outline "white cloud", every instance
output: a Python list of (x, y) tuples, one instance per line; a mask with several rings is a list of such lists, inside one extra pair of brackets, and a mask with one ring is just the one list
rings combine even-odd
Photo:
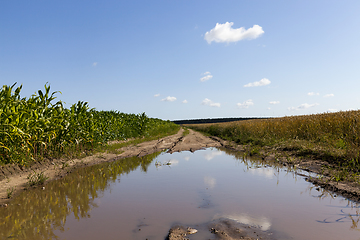
[(183, 101), (181, 102), (185, 104), (189, 102), (187, 100), (183, 100), (185, 101)]
[(204, 152), (204, 158), (209, 161), (216, 157), (217, 156), (223, 155), (222, 154), (222, 152), (220, 151), (211, 151), (210, 153), (206, 152), (205, 154)]
[(227, 22), (223, 24), (216, 23), (216, 26), (208, 32), (206, 32), (204, 38), (209, 44), (214, 41), (217, 42), (235, 42), (246, 39), (251, 40), (251, 39), (255, 39), (262, 35), (264, 32), (261, 26), (257, 25), (253, 25), (253, 27), (246, 30), (244, 27), (238, 28), (236, 29), (232, 28), (233, 24), (235, 23), (231, 22)]
[(206, 72), (202, 74), (205, 75), (204, 77), (200, 78), (200, 81), (203, 82), (210, 80), (212, 77), (213, 79), (213, 74), (212, 76), (210, 72)]
[(265, 78), (261, 79), (260, 81), (252, 82), (254, 83), (249, 83), (243, 86), (246, 87), (255, 87), (268, 85), (272, 82), (269, 79)]
[(199, 80), (202, 82), (204, 82), (209, 80), (214, 76), (210, 75), (208, 75), (203, 77)]
[(175, 159), (172, 159), (167, 162), (169, 166), (170, 165), (178, 165), (179, 161)]
[(172, 102), (176, 100), (176, 97), (173, 97), (169, 96), (165, 98), (160, 101), (165, 101)]
[(207, 187), (211, 189), (215, 187), (216, 183), (216, 179), (212, 177), (206, 176), (204, 178), (204, 182)]
[(335, 109), (328, 109), (328, 112), (337, 112), (339, 110)]
[(274, 173), (275, 173), (273, 169), (271, 168), (253, 168), (249, 169), (249, 171), (250, 173), (255, 175), (264, 176), (266, 178), (270, 179), (274, 178)]
[(269, 102), (269, 103), (273, 105), (280, 104), (280, 101), (273, 101)]
[(95, 61), (92, 65), (92, 66), (96, 67), (98, 63), (96, 62)]
[(311, 92), (307, 93), (308, 96), (312, 96), (319, 95), (319, 93)]
[(159, 97), (161, 95), (159, 94), (155, 94), (154, 97)]
[(311, 104), (305, 103), (297, 107), (289, 107), (288, 110), (291, 111), (298, 110), (302, 110), (306, 109), (319, 105), (318, 103)]
[(245, 102), (241, 103), (237, 103), (237, 106), (240, 108), (249, 108), (249, 106), (253, 106), (254, 104), (252, 100), (250, 99), (246, 100)]
[(269, 230), (271, 226), (271, 222), (265, 217), (252, 217), (246, 214), (241, 214), (237, 215), (233, 214), (231, 215), (224, 215), (220, 217), (224, 218), (228, 218), (232, 220), (236, 221), (243, 224), (260, 227), (261, 230), (265, 231)]
[(324, 98), (333, 97), (334, 97), (334, 94), (328, 94), (324, 95)]
[(213, 107), (219, 107), (222, 105), (219, 103), (215, 103), (209, 99), (207, 98), (206, 98), (202, 101), (202, 105), (207, 105)]

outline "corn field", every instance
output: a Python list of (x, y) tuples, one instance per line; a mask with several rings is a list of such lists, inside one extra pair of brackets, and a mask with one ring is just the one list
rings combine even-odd
[(0, 163), (4, 164), (11, 163), (15, 163), (23, 165), (40, 158), (49, 157), (58, 157), (69, 152), (89, 150), (113, 140), (125, 140), (129, 138), (134, 138), (146, 136), (155, 136), (161, 133), (167, 132), (168, 133), (173, 132), (179, 127), (171, 122), (147, 117), (145, 113), (139, 114), (127, 114), (116, 111), (98, 111), (94, 109), (90, 109), (87, 102), (80, 101), (72, 105), (69, 109), (65, 108), (62, 101), (56, 101), (55, 92), (50, 92), (50, 85), (45, 85), (45, 91), (40, 90), (35, 94), (28, 98), (21, 98), (20, 93), (23, 85), (15, 88), (15, 84), (11, 86), (4, 85), (0, 92)]

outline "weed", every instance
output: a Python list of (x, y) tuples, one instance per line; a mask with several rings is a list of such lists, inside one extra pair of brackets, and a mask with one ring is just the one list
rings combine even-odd
[(10, 198), (12, 197), (14, 190), (15, 192), (15, 187), (13, 187), (8, 189), (7, 190), (7, 198), (11, 199)]
[(187, 136), (190, 132), (188, 128), (185, 128), (183, 134), (182, 135), (183, 137)]
[(30, 180), (28, 180), (28, 185), (30, 186), (41, 185), (49, 178), (43, 174), (45, 173), (43, 172), (36, 173), (34, 170), (34, 173), (30, 174), (28, 174), (30, 175), (26, 178)]
[(63, 162), (62, 165), (62, 167), (60, 168), (65, 169), (67, 167), (69, 167), (69, 164), (67, 162)]

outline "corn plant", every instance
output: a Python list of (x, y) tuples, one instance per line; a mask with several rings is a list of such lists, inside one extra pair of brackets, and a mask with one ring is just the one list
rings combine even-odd
[(12, 86), (4, 85), (0, 92), (0, 162), (4, 164), (11, 163), (16, 163), (25, 165), (32, 161), (41, 159), (45, 157), (56, 157), (65, 154), (77, 153), (91, 150), (98, 146), (104, 145), (113, 140), (124, 140), (130, 138), (136, 138), (146, 136), (155, 136), (164, 132), (171, 132), (179, 127), (168, 121), (148, 118), (145, 113), (137, 114), (127, 114), (116, 111), (99, 111), (90, 108), (87, 102), (79, 101), (71, 106), (69, 109), (63, 107), (63, 101), (56, 101), (55, 95), (59, 92), (50, 92), (50, 86), (46, 84), (44, 91), (40, 90), (35, 94), (28, 98), (21, 98), (20, 93), (23, 85), (16, 87), (14, 83)]

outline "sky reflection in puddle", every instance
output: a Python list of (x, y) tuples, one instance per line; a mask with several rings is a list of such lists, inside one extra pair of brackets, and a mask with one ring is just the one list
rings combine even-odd
[[(270, 166), (260, 160), (254, 159), (243, 160), (241, 153), (215, 149), (207, 149), (192, 153), (188, 152), (154, 155), (139, 159), (122, 160), (81, 169), (61, 180), (47, 184), (44, 191), (38, 189), (21, 194), (7, 209), (0, 209), (0, 234), (1, 240), (10, 236), (16, 239), (54, 239), (56, 236), (61, 239), (164, 239), (170, 227), (176, 223), (194, 227), (219, 218), (229, 218), (241, 223), (259, 227), (263, 230), (276, 235), (278, 239), (360, 239), (360, 231), (358, 224), (360, 217), (359, 205), (340, 197), (335, 197), (330, 193), (315, 187), (301, 176), (278, 166)], [(190, 239), (210, 239), (211, 234), (198, 232)]]

